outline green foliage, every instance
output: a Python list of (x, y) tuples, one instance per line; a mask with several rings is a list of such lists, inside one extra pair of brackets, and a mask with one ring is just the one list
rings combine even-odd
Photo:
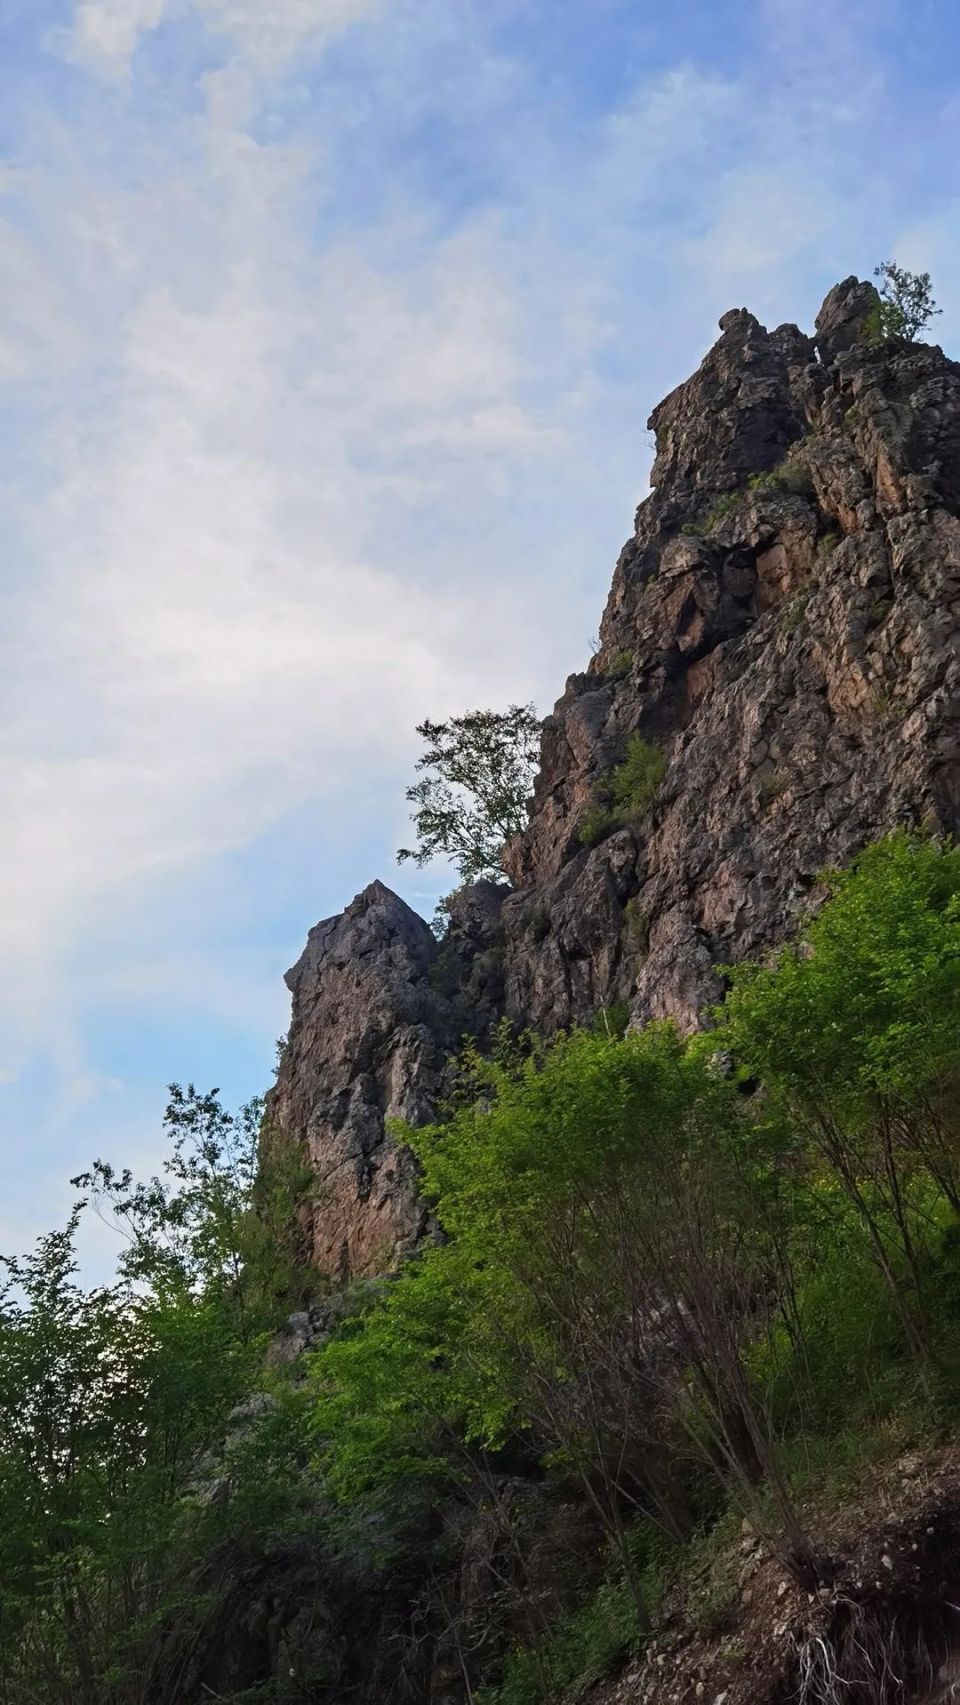
[(604, 1581), (579, 1607), (554, 1621), (539, 1649), (519, 1648), (508, 1656), (501, 1684), (479, 1691), (479, 1705), (537, 1705), (546, 1696), (574, 1702), (642, 1646), (644, 1635), (631, 1591), (621, 1575)]
[[(114, 1283), (85, 1290), (77, 1277), (75, 1239), (86, 1204), (78, 1201), (64, 1229), (42, 1238), (32, 1253), (0, 1261), (0, 1695), (6, 1705), (143, 1705), (174, 1705), (192, 1647), (216, 1614), (230, 1572), (214, 1561), (254, 1533), (273, 1534), (297, 1501), (290, 1470), (290, 1405), (278, 1404), (266, 1428), (249, 1426), (221, 1453), (230, 1414), (260, 1378), (264, 1328), (275, 1315), (290, 1278), (286, 1247), (272, 1242), (299, 1182), (289, 1168), (266, 1166), (257, 1178), (258, 1107), (229, 1116), (215, 1097), (173, 1087), (166, 1122), (172, 1142), (163, 1177), (140, 1184), (100, 1161), (78, 1182), (98, 1209), (111, 1211), (126, 1240)], [(217, 1481), (217, 1497), (205, 1495), (210, 1475)]]
[(456, 1249), (431, 1247), (371, 1306), (348, 1320), (342, 1331), (313, 1358), (311, 1372), (312, 1405), (311, 1424), (329, 1490), (344, 1503), (360, 1501), (373, 1495), (394, 1493), (413, 1483), (454, 1479), (466, 1471), (462, 1444), (466, 1432), (498, 1433), (501, 1423), (485, 1405), (483, 1388), (470, 1380), (466, 1363), (452, 1352), (465, 1327), (471, 1278)]
[(748, 481), (748, 488), (752, 491), (770, 490), (795, 495), (808, 495), (812, 490), (812, 480), (808, 464), (794, 453), (773, 469), (755, 474)]
[(88, 1192), (101, 1214), (109, 1214), (126, 1244), (117, 1266), (121, 1277), (134, 1284), (146, 1284), (165, 1297), (199, 1290), (235, 1313), (240, 1332), (248, 1337), (276, 1319), (281, 1303), (299, 1301), (305, 1273), (299, 1217), (315, 1189), (312, 1170), (301, 1150), (278, 1139), (264, 1122), (262, 1099), (254, 1099), (235, 1115), (222, 1108), (217, 1090), (202, 1093), (173, 1083), (163, 1124), (171, 1145), (161, 1176), (137, 1183), (129, 1169), (117, 1172), (111, 1164), (97, 1159), (90, 1171), (72, 1180), (75, 1188)]
[(614, 655), (605, 671), (606, 676), (611, 679), (618, 680), (626, 678), (631, 673), (634, 663), (634, 653), (629, 649), (623, 649)]
[(893, 261), (880, 263), (873, 275), (881, 280), (876, 306), (867, 317), (866, 330), (871, 341), (880, 342), (892, 337), (914, 341), (932, 318), (942, 313), (933, 296), (930, 274), (912, 272)]
[(814, 1107), (825, 1093), (836, 1096), (842, 1113), (858, 1125), (869, 1120), (875, 1095), (919, 1096), (951, 1085), (960, 1063), (960, 1037), (956, 1022), (960, 991), (960, 850), (902, 830), (867, 849), (849, 871), (824, 875), (830, 901), (808, 926), (800, 943), (783, 951), (771, 967), (747, 966), (728, 973), (732, 990), (721, 1016), (723, 1034), (747, 1069), (799, 1107)]
[(452, 858), (463, 882), (499, 877), (501, 853), (506, 842), (525, 826), (526, 808), (539, 751), (540, 723), (532, 706), (513, 706), (504, 712), (474, 710), (440, 725), (426, 720), (416, 728), (429, 747), (416, 765), (423, 778), (407, 790), (406, 797), (416, 808), (411, 816), (419, 838), (417, 847), (398, 849), (398, 863), (411, 859), (421, 868), (440, 854)]
[(594, 799), (581, 820), (579, 835), (582, 844), (593, 847), (620, 827), (640, 821), (649, 810), (667, 770), (667, 761), (663, 752), (636, 732), (629, 737), (624, 760), (596, 784)]
[[(408, 1567), (410, 1534), (436, 1522), (436, 1507), (480, 1510), (495, 1527), (505, 1645), (462, 1639), (456, 1607), (448, 1623), (474, 1697), (498, 1705), (574, 1699), (645, 1638), (665, 1591), (703, 1626), (717, 1627), (736, 1588), (738, 1522), (743, 1514), (785, 1566), (808, 1584), (817, 1576), (817, 1545), (798, 1514), (841, 1494), (873, 1460), (952, 1421), (960, 1394), (960, 849), (901, 831), (867, 849), (848, 871), (823, 875), (824, 903), (797, 941), (766, 964), (737, 968), (714, 1030), (685, 1041), (668, 1023), (625, 1034), (626, 1008), (602, 1007), (592, 1028), (545, 1040), (501, 1031), (489, 1056), (467, 1050), (448, 1106), (433, 1126), (395, 1131), (414, 1152), (443, 1235), (393, 1278), (340, 1298), (338, 1329), (311, 1358), (307, 1378), (242, 1407), (263, 1384), (264, 1335), (303, 1287), (296, 1230), (306, 1182), (301, 1158), (264, 1129), (258, 1104), (232, 1117), (212, 1094), (173, 1088), (166, 1121), (172, 1147), (162, 1175), (143, 1184), (99, 1161), (78, 1183), (126, 1235), (116, 1282), (87, 1292), (78, 1284), (73, 1247), (83, 1205), (29, 1256), (4, 1262), (0, 1299), (0, 1700), (7, 1705), (175, 1705), (187, 1659), (222, 1613), (229, 1559), (314, 1530), (322, 1481), (325, 1531), (354, 1566)], [(605, 1544), (605, 1578), (562, 1615), (527, 1571), (515, 1524), (499, 1502), (503, 1461), (519, 1454), (583, 1504)], [(664, 759), (636, 737), (607, 785), (610, 812), (648, 809)], [(444, 1608), (453, 1567), (438, 1543), (422, 1570)], [(630, 902), (624, 934), (644, 938), (647, 922)], [(598, 1581), (599, 1552), (583, 1578)]]
[(595, 801), (588, 806), (581, 819), (578, 831), (578, 838), (583, 847), (592, 848), (600, 844), (624, 824), (619, 816), (607, 805)]
[(801, 590), (790, 599), (784, 607), (781, 619), (781, 625), (785, 633), (793, 634), (801, 625), (811, 598), (812, 594), (809, 590)]
[(686, 535), (701, 536), (708, 533), (732, 512), (739, 504), (743, 495), (742, 491), (733, 491), (721, 495), (704, 515), (697, 520), (683, 525), (680, 531)]
[(824, 876), (830, 899), (797, 945), (786, 950), (768, 967), (748, 966), (731, 973), (732, 989), (721, 1019), (721, 1038), (749, 1075), (763, 1080), (769, 1113), (789, 1130), (798, 1157), (820, 1170), (820, 1200), (841, 1199), (887, 1287), (907, 1343), (920, 1362), (928, 1387), (933, 1377), (927, 1266), (936, 1221), (925, 1199), (929, 1189), (955, 1212), (960, 1211), (960, 1157), (955, 1109), (960, 1070), (957, 1014), (960, 1009), (960, 850), (900, 831), (868, 849), (850, 871)]

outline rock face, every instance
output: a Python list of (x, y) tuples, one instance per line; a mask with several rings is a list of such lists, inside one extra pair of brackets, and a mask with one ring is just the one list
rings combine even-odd
[[(384, 1134), (383, 1117), (426, 1118), (436, 1103), (449, 1050), (466, 1029), (482, 1036), (498, 1014), (545, 1031), (590, 1018), (602, 1004), (626, 1002), (634, 1021), (667, 1014), (690, 1029), (720, 992), (714, 967), (778, 943), (815, 896), (816, 873), (901, 821), (960, 830), (960, 367), (926, 344), (867, 342), (863, 322), (876, 298), (871, 286), (849, 278), (828, 294), (811, 339), (789, 324), (769, 333), (743, 308), (722, 316), (720, 338), (695, 375), (667, 397), (650, 416), (657, 441), (652, 487), (617, 564), (595, 659), (574, 677), (546, 722), (529, 826), (504, 857), (513, 893), (486, 884), (464, 896), (441, 948), (420, 919), (378, 883), (314, 932), (290, 981), (295, 1017), (274, 1103), (283, 1127), (308, 1146), (327, 1194), (314, 1216), (315, 1259), (331, 1272), (369, 1271), (409, 1246), (424, 1227), (411, 1165)], [(663, 752), (666, 770), (654, 800), (589, 849), (580, 840), (584, 819), (634, 734)]]
[(312, 928), (303, 954), (285, 978), (292, 995), (292, 1022), (268, 1112), (273, 1126), (305, 1146), (318, 1180), (307, 1228), (314, 1264), (340, 1282), (389, 1269), (428, 1231), (428, 1214), (417, 1196), (415, 1165), (409, 1152), (397, 1146), (386, 1126), (393, 1119), (420, 1125), (433, 1115), (451, 1054), (472, 1019), (475, 1030), (503, 1001), (495, 948), (504, 889), (487, 882), (470, 891), (454, 915), (442, 948), (423, 919), (380, 882), (373, 882), (339, 915)]

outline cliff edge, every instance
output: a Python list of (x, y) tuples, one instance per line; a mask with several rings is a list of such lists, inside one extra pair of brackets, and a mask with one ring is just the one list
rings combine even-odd
[[(506, 887), (484, 883), (459, 895), (444, 943), (384, 884), (374, 883), (338, 917), (317, 925), (288, 981), (294, 999), (291, 1029), (271, 1107), (276, 1127), (307, 1148), (321, 1187), (311, 1226), (313, 1261), (337, 1279), (386, 1269), (427, 1229), (412, 1164), (387, 1133), (389, 1119), (428, 1120), (445, 1083), (448, 1062), (465, 1032), (484, 1037), (500, 1016), (548, 1033), (622, 1001), (635, 1021), (668, 1015), (690, 1030), (720, 993), (715, 967), (776, 945), (816, 896), (817, 873), (902, 821), (957, 832), (960, 822), (960, 368), (937, 347), (867, 336), (874, 287), (850, 277), (827, 294), (811, 338), (790, 324), (769, 332), (744, 308), (723, 315), (720, 337), (695, 373), (652, 412), (657, 447), (651, 486), (616, 566), (595, 658), (572, 677), (546, 723), (528, 828), (505, 852)], [(608, 782), (637, 738), (658, 753), (663, 777), (640, 810), (607, 810)]]

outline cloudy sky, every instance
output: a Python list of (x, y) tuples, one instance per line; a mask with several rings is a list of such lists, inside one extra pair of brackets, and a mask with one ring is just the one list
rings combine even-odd
[(0, 0), (0, 501), (4, 507), (0, 855), (0, 1127), (4, 1147), (0, 1247), (20, 1244), (63, 1211), (69, 1175), (99, 1152), (145, 1164), (154, 1158), (166, 1081), (191, 1078), (238, 1101), (265, 1086), (288, 1006), (281, 978), (310, 926), (380, 874), (429, 914), (446, 876), (394, 868), (420, 718), (532, 698), (545, 709), (589, 654), (616, 554), (646, 483), (649, 408), (698, 361), (729, 306), (809, 325), (827, 286), (888, 256), (931, 270), (945, 313), (936, 330), (948, 348), (960, 345), (955, 165), (960, 141), (960, 30), (954, 0), (374, 0)]

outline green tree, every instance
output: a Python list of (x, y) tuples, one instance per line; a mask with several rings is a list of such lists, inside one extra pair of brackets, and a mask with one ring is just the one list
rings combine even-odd
[[(184, 1682), (231, 1586), (231, 1559), (257, 1534), (261, 1549), (272, 1544), (308, 1484), (300, 1450), (299, 1493), (290, 1478), (299, 1423), (294, 1392), (264, 1409), (269, 1420), (231, 1433), (230, 1415), (262, 1379), (266, 1331), (287, 1303), (292, 1251), (281, 1237), (270, 1272), (271, 1214), (283, 1206), (293, 1174), (258, 1168), (259, 1110), (255, 1103), (234, 1117), (215, 1096), (172, 1087), (166, 1122), (172, 1146), (162, 1176), (142, 1183), (100, 1161), (77, 1184), (85, 1190), (63, 1230), (49, 1234), (26, 1256), (0, 1259), (0, 1703), (11, 1705), (170, 1705), (192, 1696)], [(77, 1277), (76, 1238), (83, 1214), (92, 1204), (125, 1234), (115, 1280), (86, 1289)], [(256, 1191), (263, 1190), (267, 1219), (255, 1210)]]
[[(814, 1560), (789, 1498), (766, 1417), (755, 1403), (744, 1352), (780, 1309), (778, 1283), (789, 1263), (772, 1160), (752, 1140), (732, 1085), (715, 1070), (710, 1051), (685, 1045), (669, 1024), (621, 1038), (583, 1031), (487, 1061), (472, 1053), (463, 1104), (442, 1126), (402, 1133), (422, 1161), (425, 1188), (458, 1255), (465, 1309), (455, 1353), (484, 1375), (495, 1427), (481, 1417), (480, 1434), (492, 1445), (510, 1425), (525, 1427), (574, 1471), (630, 1576), (627, 1512), (650, 1519), (675, 1541), (688, 1528), (689, 1512), (675, 1447), (678, 1426), (737, 1501), (758, 1516), (755, 1480), (765, 1474), (786, 1536), (780, 1548), (787, 1566), (809, 1575)], [(694, 1404), (680, 1402), (687, 1377), (693, 1381)]]
[(889, 260), (875, 267), (874, 276), (880, 279), (879, 302), (870, 316), (870, 333), (879, 340), (895, 337), (914, 341), (934, 317), (942, 313), (933, 296), (930, 272), (914, 273)]
[(217, 1437), (227, 1413), (249, 1387), (255, 1364), (248, 1347), (229, 1327), (215, 1301), (153, 1293), (124, 1281), (84, 1291), (76, 1276), (75, 1237), (81, 1214), (78, 1206), (64, 1230), (45, 1236), (25, 1258), (5, 1258), (0, 1296), (0, 1700), (15, 1705), (41, 1697), (52, 1705), (138, 1704), (160, 1680), (172, 1651), (151, 1635), (165, 1604), (184, 1606), (190, 1586), (181, 1547), (182, 1500), (196, 1456)]
[(442, 724), (425, 721), (416, 730), (429, 747), (416, 765), (423, 778), (408, 789), (406, 797), (416, 808), (411, 816), (419, 837), (417, 847), (398, 849), (398, 863), (410, 859), (421, 867), (440, 854), (452, 858), (463, 882), (500, 876), (503, 845), (525, 826), (526, 808), (539, 751), (540, 724), (532, 705), (513, 706), (504, 712), (475, 710)]
[(255, 1097), (235, 1114), (223, 1107), (216, 1089), (205, 1092), (171, 1083), (163, 1125), (170, 1144), (161, 1175), (137, 1181), (129, 1168), (119, 1171), (102, 1159), (72, 1181), (125, 1240), (117, 1267), (122, 1277), (166, 1295), (187, 1292), (221, 1300), (236, 1316), (240, 1331), (249, 1337), (275, 1322), (284, 1302), (299, 1301), (306, 1278), (301, 1223), (315, 1180), (302, 1150), (278, 1137), (265, 1121), (263, 1099)]
[(853, 1208), (900, 1314), (905, 1333), (917, 1354), (924, 1356), (923, 1251), (936, 1227), (917, 1199), (926, 1182), (956, 1214), (960, 1209), (960, 1131), (955, 1111), (960, 1072), (960, 849), (901, 831), (867, 849), (849, 871), (825, 875), (830, 897), (798, 943), (782, 951), (771, 966), (746, 965), (730, 973), (731, 993), (719, 1017), (722, 1042), (732, 1051), (745, 1075), (762, 1080), (770, 1115), (779, 1115), (800, 1149), (828, 1168), (827, 1177)]

